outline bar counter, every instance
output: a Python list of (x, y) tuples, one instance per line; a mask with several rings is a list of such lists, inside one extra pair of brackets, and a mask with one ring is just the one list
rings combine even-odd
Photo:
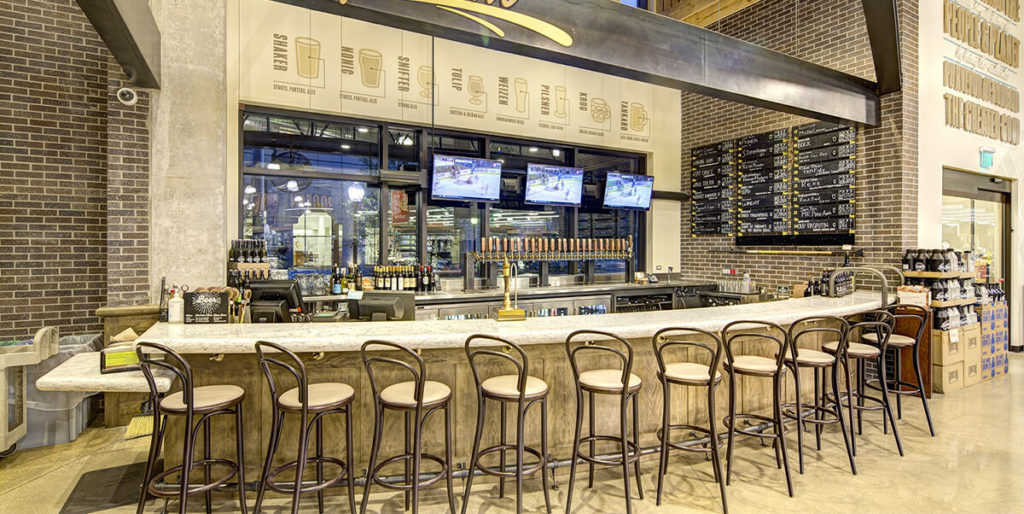
[[(262, 455), (266, 451), (271, 415), (269, 391), (254, 352), (254, 343), (262, 340), (280, 343), (303, 357), (311, 382), (344, 382), (356, 390), (353, 413), (356, 469), (365, 468), (372, 436), (373, 406), (371, 388), (358, 351), (367, 339), (384, 339), (421, 350), (429, 379), (448, 384), (453, 394), (454, 453), (457, 462), (468, 463), (477, 410), (473, 377), (463, 347), (465, 339), (472, 334), (488, 334), (502, 337), (524, 346), (530, 359), (530, 374), (546, 381), (549, 386), (549, 447), (554, 459), (564, 459), (571, 451), (576, 397), (571, 370), (563, 344), (569, 333), (582, 328), (611, 331), (629, 340), (635, 348), (634, 373), (644, 382), (639, 395), (641, 446), (655, 445), (661, 415), (662, 393), (650, 337), (660, 328), (686, 326), (717, 332), (734, 320), (772, 321), (784, 326), (807, 316), (846, 315), (876, 308), (881, 304), (877, 293), (857, 293), (843, 298), (810, 297), (765, 303), (669, 311), (541, 318), (501, 323), (491, 320), (319, 323), (259, 325), (173, 325), (158, 323), (144, 333), (138, 340), (162, 344), (186, 356), (193, 370), (196, 386), (231, 383), (245, 389), (246, 465), (250, 477), (258, 476)], [(740, 412), (763, 412), (770, 404), (770, 381), (740, 376), (737, 387)], [(672, 395), (677, 422), (700, 422), (707, 417), (703, 391), (679, 388)], [(598, 433), (617, 433), (618, 403), (600, 395), (597, 401)], [(180, 461), (181, 427), (178, 417), (171, 417), (165, 440), (167, 466)], [(394, 455), (400, 450), (401, 417), (389, 414), (381, 455)], [(214, 419), (215, 434), (214, 451), (233, 453), (233, 420)], [(343, 455), (343, 438), (340, 418), (325, 420), (327, 455)], [(297, 429), (295, 421), (285, 421), (279, 462), (294, 458)], [(442, 418), (438, 417), (426, 426), (425, 451), (442, 452)], [(485, 376), (514, 373), (510, 366), (485, 363), (480, 372)], [(531, 421), (537, 414), (531, 410), (527, 424), (527, 445), (539, 442), (538, 423)], [(620, 366), (615, 358), (599, 357), (581, 362), (587, 368)], [(717, 412), (727, 413), (727, 380), (717, 391)], [(484, 441), (496, 441), (499, 424), (491, 418), (485, 427)], [(410, 379), (407, 373), (380, 378), (384, 385)], [(277, 375), (281, 387), (294, 387), (293, 379)], [(770, 357), (775, 351), (764, 346), (751, 351)], [(813, 390), (809, 372), (804, 378), (804, 392)], [(787, 384), (786, 396), (791, 397), (792, 384)]]
[(760, 320), (785, 325), (806, 316), (844, 315), (876, 308), (880, 304), (877, 293), (856, 293), (843, 298), (810, 297), (763, 303), (666, 311), (538, 318), (517, 322), (498, 322), (494, 320), (438, 320), (377, 323), (361, 322), (333, 323), (275, 324), (174, 325), (159, 322), (141, 335), (138, 340), (162, 344), (181, 354), (253, 354), (256, 341), (269, 341), (284, 345), (296, 353), (337, 352), (357, 352), (364, 341), (371, 339), (384, 339), (416, 349), (461, 348), (468, 336), (475, 334), (485, 334), (503, 337), (521, 345), (561, 344), (572, 331), (583, 328), (613, 332), (627, 339), (649, 339), (655, 331), (672, 326), (684, 326), (716, 332), (734, 320)]

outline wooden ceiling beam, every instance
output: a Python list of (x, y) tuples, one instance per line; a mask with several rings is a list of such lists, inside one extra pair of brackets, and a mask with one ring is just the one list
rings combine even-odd
[(685, 0), (669, 8), (662, 14), (699, 27), (706, 27), (724, 18), (742, 10), (760, 1), (761, 0)]

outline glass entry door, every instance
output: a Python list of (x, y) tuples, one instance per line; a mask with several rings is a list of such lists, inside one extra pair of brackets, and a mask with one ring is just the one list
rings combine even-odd
[(943, 245), (954, 249), (971, 251), (978, 270), (977, 277), (983, 282), (1004, 284), (1008, 278), (1007, 269), (1007, 238), (1009, 228), (1006, 210), (1008, 205), (1000, 202), (953, 196), (943, 196)]

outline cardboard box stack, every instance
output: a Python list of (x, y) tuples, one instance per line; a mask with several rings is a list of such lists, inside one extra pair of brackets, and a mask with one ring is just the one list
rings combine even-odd
[(947, 394), (980, 382), (982, 377), (983, 368), (981, 325), (971, 324), (948, 331), (932, 330), (932, 387), (935, 392)]
[(984, 305), (978, 308), (979, 316), (981, 323), (981, 380), (985, 381), (1001, 377), (1009, 372), (1008, 352), (1009, 348), (1009, 318), (1008, 307), (1005, 302), (998, 302)]

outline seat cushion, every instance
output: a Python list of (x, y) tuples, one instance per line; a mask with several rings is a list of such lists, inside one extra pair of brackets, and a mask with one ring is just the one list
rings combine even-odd
[[(677, 380), (695, 383), (709, 383), (710, 379), (709, 366), (698, 363), (684, 362), (686, 363), (671, 363), (666, 365), (665, 376), (671, 380)], [(721, 378), (721, 373), (716, 371), (715, 376), (716, 381)]]
[(776, 360), (760, 356), (742, 355), (734, 358), (732, 365), (733, 369), (743, 372), (759, 373), (759, 374), (776, 372), (778, 367)]
[[(383, 402), (392, 405), (406, 407), (415, 407), (416, 403), (414, 396), (416, 383), (412, 381), (408, 381), (395, 384), (387, 387), (380, 392), (380, 397)], [(425, 405), (433, 405), (444, 401), (451, 397), (451, 393), (450, 388), (446, 385), (438, 382), (430, 381), (424, 383), (422, 402)]]
[[(233, 385), (213, 385), (194, 388), (193, 393), (193, 410), (198, 411), (213, 410), (217, 408), (227, 407), (242, 399), (245, 394), (243, 388)], [(160, 408), (166, 411), (177, 412), (183, 412), (187, 410), (184, 400), (183, 392), (177, 392), (166, 397), (160, 401)]]
[[(849, 345), (848, 352), (849, 356), (859, 358), (870, 358), (877, 357), (880, 353), (879, 348), (861, 343), (850, 343)], [(832, 342), (824, 344), (823, 348), (827, 353), (835, 354), (838, 346), (838, 342)]]
[[(914, 338), (898, 334), (892, 334), (889, 338), (889, 345), (895, 347), (907, 347), (912, 346), (917, 342)], [(867, 343), (877, 345), (878, 343), (878, 335), (873, 332), (866, 333), (862, 336), (862, 340)]]
[[(802, 348), (797, 351), (798, 356), (797, 360), (798, 364), (815, 365), (831, 365), (836, 359), (831, 355), (821, 351), (810, 349), (804, 349)], [(792, 362), (792, 354), (787, 353), (786, 360), (788, 362)]]
[[(342, 383), (321, 383), (308, 385), (308, 407), (314, 410), (325, 407), (339, 405), (354, 397), (354, 389), (349, 385)], [(280, 396), (278, 402), (282, 408), (292, 410), (301, 410), (302, 406), (299, 399), (299, 391), (297, 387), (287, 391)]]
[[(518, 387), (519, 375), (504, 375), (502, 376), (496, 376), (485, 380), (481, 385), (484, 391), (492, 395), (507, 398), (518, 398), (520, 394)], [(527, 398), (538, 397), (544, 395), (548, 390), (548, 386), (543, 380), (533, 377), (527, 377), (525, 388), (525, 394)]]
[[(579, 381), (583, 386), (597, 389), (618, 390), (622, 390), (622, 370), (616, 369), (600, 369), (587, 371), (580, 373)], [(630, 374), (628, 381), (628, 389), (633, 390), (639, 388), (642, 382), (640, 378), (634, 374)]]

